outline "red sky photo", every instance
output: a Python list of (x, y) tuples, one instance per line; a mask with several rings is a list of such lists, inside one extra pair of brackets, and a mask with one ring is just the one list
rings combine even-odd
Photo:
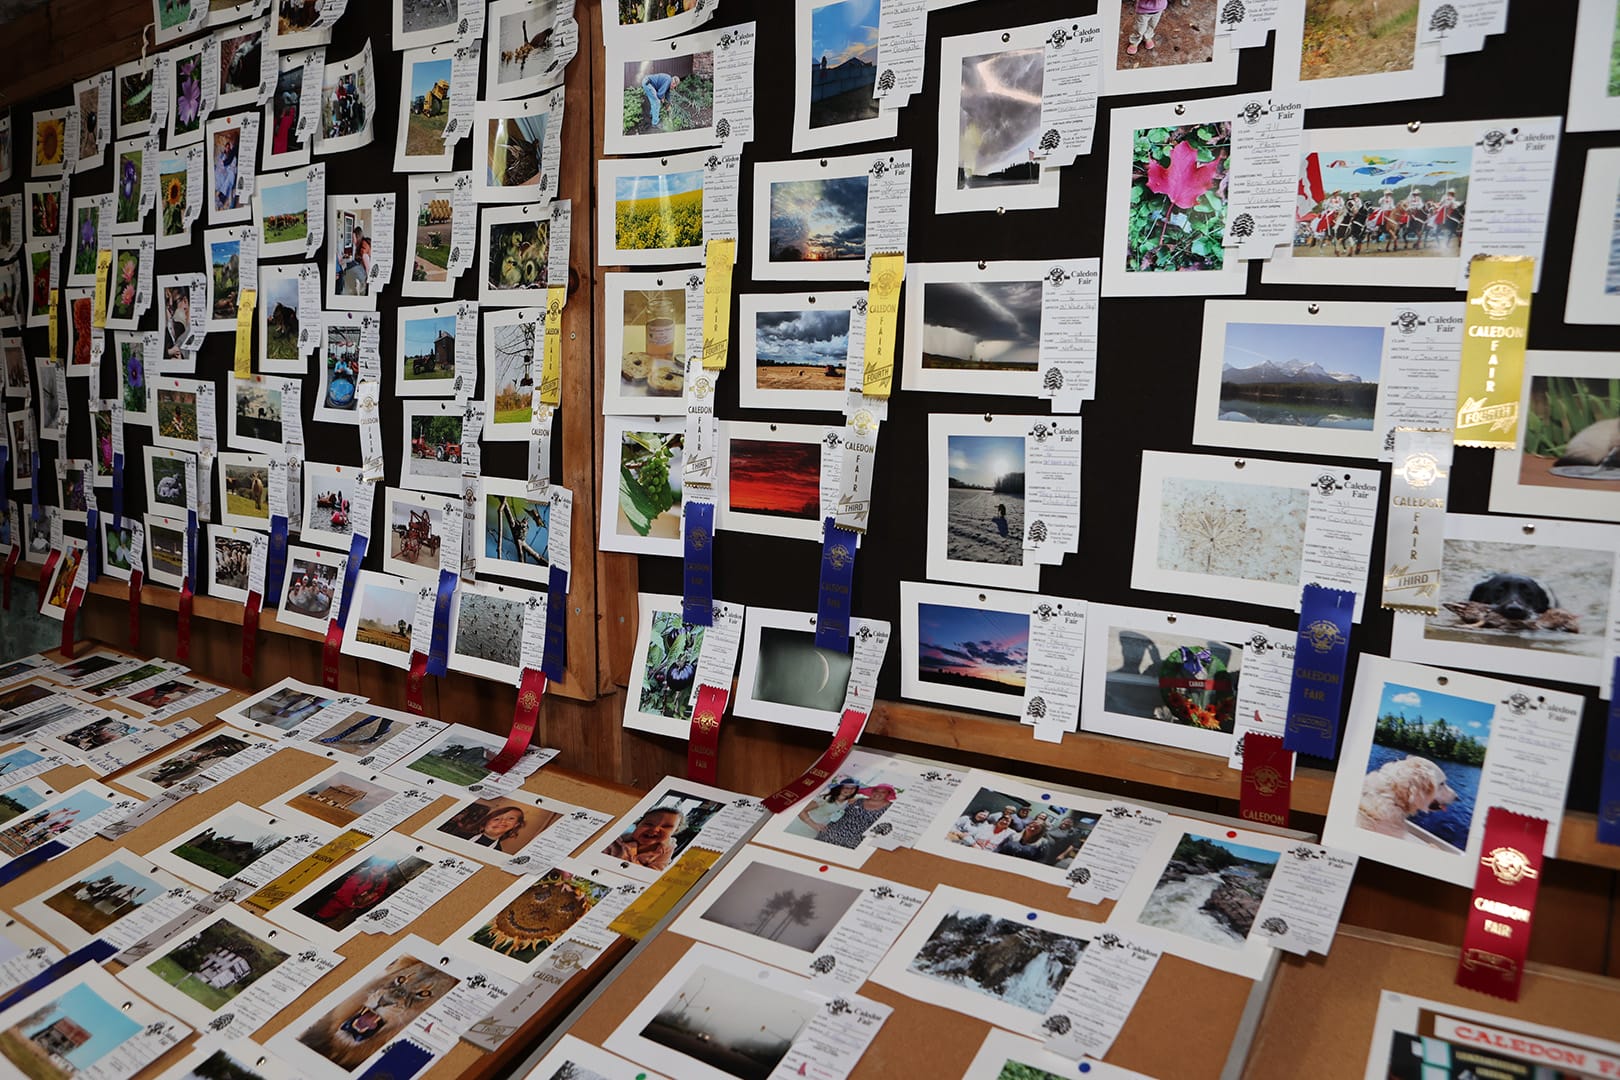
[(795, 519), (816, 520), (820, 517), (820, 497), (819, 488), (821, 447), (819, 443), (778, 442), (761, 440), (733, 439), (730, 444), (729, 471), (730, 506), (733, 511), (767, 514)]

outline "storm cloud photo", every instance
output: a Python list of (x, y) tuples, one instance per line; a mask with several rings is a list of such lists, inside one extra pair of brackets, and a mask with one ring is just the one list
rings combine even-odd
[(1042, 47), (967, 57), (962, 60), (957, 181), (957, 190), (994, 186), (1037, 184), (1041, 170), (1031, 156), (1040, 137), (1041, 101), (1044, 79), (1044, 52)]
[(807, 365), (844, 367), (847, 359), (850, 316), (848, 311), (807, 310), (803, 311), (761, 311), (756, 316), (756, 358), (760, 365)]
[(922, 366), (926, 369), (1033, 371), (1038, 367), (1041, 326), (1042, 284), (1038, 281), (1007, 282), (929, 282), (923, 288)]
[(819, 180), (782, 181), (772, 184), (770, 190), (769, 259), (774, 262), (865, 260), (868, 178), (864, 173), (858, 176)]

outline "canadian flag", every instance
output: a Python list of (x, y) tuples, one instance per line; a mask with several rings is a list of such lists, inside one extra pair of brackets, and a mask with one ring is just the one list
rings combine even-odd
[(1303, 217), (1325, 200), (1326, 194), (1322, 178), (1319, 156), (1315, 153), (1311, 153), (1306, 156), (1304, 170), (1298, 185), (1298, 204), (1297, 215)]

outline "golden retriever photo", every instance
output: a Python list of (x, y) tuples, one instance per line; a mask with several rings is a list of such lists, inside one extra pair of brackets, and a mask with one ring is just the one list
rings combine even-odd
[(1372, 745), (1362, 783), (1356, 818), (1357, 828), (1455, 853), (1465, 851), (1496, 704), (1393, 683), (1383, 684)]
[(328, 1012), (297, 1037), (299, 1041), (346, 1071), (352, 1071), (400, 1033), (419, 1015), (455, 988), (461, 980), (425, 962), (404, 954), (390, 963), (383, 973)]

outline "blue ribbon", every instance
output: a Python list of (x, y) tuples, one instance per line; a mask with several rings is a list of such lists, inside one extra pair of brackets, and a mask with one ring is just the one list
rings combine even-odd
[(824, 535), (818, 596), (815, 642), (817, 647), (844, 654), (849, 651), (852, 584), (856, 558), (857, 538), (855, 532), (839, 527), (831, 516), (824, 519)]
[(188, 575), (194, 594), (199, 591), (200, 580), (197, 573), (198, 557), (198, 535), (199, 527), (197, 511), (188, 511), (187, 530), (187, 565)]
[(450, 616), (454, 594), (459, 580), (459, 574), (453, 569), (440, 569), (428, 656), (425, 670), (427, 674), (439, 677), (447, 676), (448, 643)]
[(1331, 759), (1336, 755), (1344, 678), (1355, 598), (1355, 593), (1309, 584), (1304, 587), (1298, 627), (1294, 672), (1286, 717), (1284, 743), (1286, 750)]
[(684, 558), (683, 619), (687, 624), (704, 627), (712, 626), (713, 581), (714, 503), (695, 499), (686, 504), (684, 511)]
[(346, 566), (343, 592), (337, 618), (340, 628), (346, 626), (352, 596), (355, 590), (358, 577), (368, 544), (368, 537), (355, 533), (351, 538), (351, 545)]
[[(97, 509), (88, 509), (87, 514), (87, 543), (85, 557), (87, 561), (87, 581), (94, 584), (100, 577), (99, 567), (100, 561), (99, 546), (100, 542), (99, 523), (99, 513)], [(86, 475), (86, 481), (90, 482), (90, 477)]]
[(272, 515), (266, 567), (266, 578), (262, 595), (262, 606), (271, 609), (279, 604), (283, 577), (285, 573), (288, 539), (288, 519), (286, 515)]
[(112, 472), (112, 499), (113, 529), (122, 529), (124, 489), (124, 456), (121, 452), (113, 455)]
[(555, 682), (562, 681), (566, 675), (567, 606), (568, 572), (555, 565), (551, 565), (549, 575), (545, 631), (542, 662), (542, 671), (548, 680)]
[(67, 851), (67, 847), (60, 840), (52, 840), (15, 858), (0, 868), (0, 886), (8, 884), (28, 871)]
[(435, 1055), (423, 1046), (403, 1038), (390, 1045), (378, 1058), (374, 1064), (358, 1080), (408, 1080), (427, 1067), (434, 1059)]
[(89, 964), (98, 964), (121, 951), (115, 946), (99, 939), (85, 946), (66, 955), (16, 988), (0, 1000), (0, 1011), (7, 1009), (80, 967)]
[[(1620, 845), (1620, 695), (1611, 690), (1606, 739), (1601, 775), (1597, 830), (1597, 840), (1603, 844)], [(1617, 658), (1614, 671), (1615, 687), (1620, 689), (1620, 658)]]

